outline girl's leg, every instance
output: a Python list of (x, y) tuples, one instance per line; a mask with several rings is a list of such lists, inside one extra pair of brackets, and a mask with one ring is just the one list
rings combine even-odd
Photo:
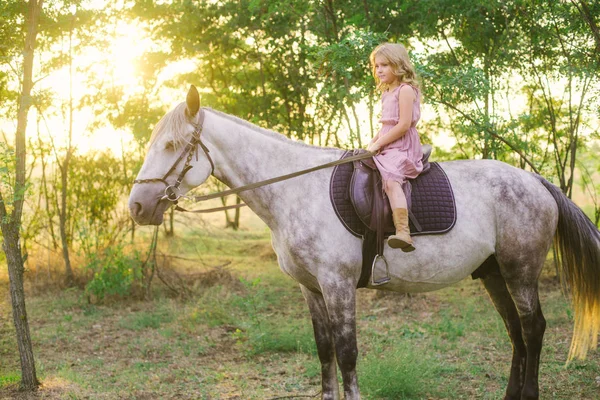
[(387, 195), (389, 199), (392, 210), (399, 208), (407, 209), (407, 201), (403, 190), (401, 184), (397, 181), (388, 180), (385, 185), (385, 190)]
[(398, 181), (386, 181), (385, 190), (390, 202), (393, 214), (393, 218), (396, 229), (396, 234), (389, 237), (388, 241), (388, 245), (393, 248), (399, 248), (406, 252), (415, 250), (410, 233), (408, 218), (407, 201), (401, 185)]

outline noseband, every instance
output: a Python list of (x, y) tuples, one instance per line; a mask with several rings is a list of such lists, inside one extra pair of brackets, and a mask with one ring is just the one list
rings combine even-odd
[[(166, 187), (161, 200), (167, 200), (175, 203), (182, 196), (180, 192), (179, 187), (188, 171), (193, 167), (191, 162), (193, 155), (198, 162), (198, 147), (202, 149), (211, 165), (211, 176), (214, 172), (214, 163), (209, 154), (209, 150), (204, 144), (201, 139), (201, 135), (203, 127), (204, 115), (203, 110), (200, 110), (199, 123), (194, 125), (195, 130), (192, 134), (192, 139), (188, 142), (178, 158), (162, 178), (137, 179), (132, 182), (135, 184), (162, 182)], [(183, 167), (174, 184), (169, 184), (167, 179), (176, 169), (179, 164), (185, 157), (185, 161)]]

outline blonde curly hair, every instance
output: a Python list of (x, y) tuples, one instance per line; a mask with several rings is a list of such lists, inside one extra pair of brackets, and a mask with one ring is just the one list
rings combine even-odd
[(406, 49), (402, 44), (396, 43), (383, 43), (376, 47), (372, 52), (370, 56), (370, 61), (373, 75), (377, 84), (377, 88), (381, 90), (387, 89), (387, 85), (384, 84), (378, 79), (375, 68), (375, 59), (377, 56), (384, 57), (392, 66), (394, 75), (398, 77), (400, 83), (407, 83), (414, 87), (419, 88), (419, 84), (417, 76)]

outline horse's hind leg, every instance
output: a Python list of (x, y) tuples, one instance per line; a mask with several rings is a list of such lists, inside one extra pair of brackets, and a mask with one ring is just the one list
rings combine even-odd
[(521, 400), (539, 399), (539, 386), (538, 382), (539, 362), (546, 322), (541, 309), (538, 292), (538, 280), (547, 252), (525, 251), (513, 251), (507, 256), (497, 256), (501, 274), (505, 280), (507, 289), (513, 301), (518, 313), (521, 326), (523, 342), (525, 343), (526, 352), (525, 375), (522, 383)]
[(539, 386), (538, 382), (539, 364), (544, 332), (546, 327), (546, 321), (543, 315), (539, 301), (537, 283), (537, 279), (534, 283), (528, 282), (519, 282), (519, 280), (507, 280), (507, 287), (512, 297), (518, 311), (522, 329), (522, 333), (527, 352), (525, 377), (523, 383), (521, 395), (522, 400), (539, 399)]
[(507, 288), (505, 280), (500, 273), (498, 264), (495, 258), (493, 257), (486, 262), (489, 263), (489, 271), (481, 280), (491, 299), (496, 309), (501, 316), (505, 325), (512, 343), (513, 351), (510, 375), (504, 400), (519, 400), (521, 397), (522, 386), (525, 376), (526, 357), (527, 353), (521, 330), (521, 324), (517, 310), (510, 294)]
[(315, 293), (300, 285), (303, 294), (310, 310), (313, 326), (315, 340), (321, 365), (322, 387), (322, 399), (335, 400), (339, 400), (339, 388), (337, 379), (336, 360), (335, 348), (331, 326), (325, 303), (323, 297), (320, 293)]

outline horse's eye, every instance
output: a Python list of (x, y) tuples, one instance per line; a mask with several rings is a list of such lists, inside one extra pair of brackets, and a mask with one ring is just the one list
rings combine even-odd
[(173, 141), (170, 141), (166, 142), (165, 146), (165, 150), (172, 151), (176, 148), (175, 147)]

